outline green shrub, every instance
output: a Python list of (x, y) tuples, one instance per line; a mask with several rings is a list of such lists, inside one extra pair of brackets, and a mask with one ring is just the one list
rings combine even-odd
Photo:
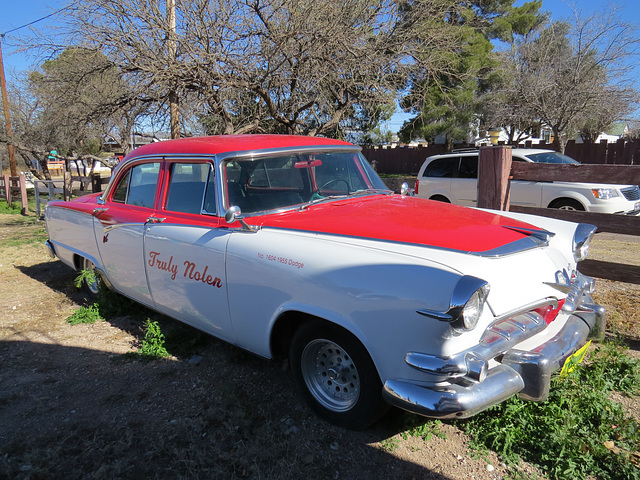
[(155, 359), (169, 357), (170, 355), (165, 347), (165, 338), (157, 321), (152, 321), (148, 319), (144, 323), (145, 329), (144, 337), (138, 354), (148, 359)]
[(597, 478), (602, 480), (625, 479), (640, 479), (640, 470), (634, 463), (634, 454), (640, 446), (640, 429), (637, 422), (626, 415), (621, 405), (611, 400), (610, 395), (613, 390), (623, 389), (628, 392), (638, 392), (637, 361), (631, 359), (617, 347), (606, 345), (596, 349), (590, 356), (588, 364), (580, 366), (565, 376), (556, 375), (552, 380), (550, 396), (547, 401), (539, 403), (524, 401), (515, 397), (469, 420), (459, 423), (473, 439), (477, 447), (493, 449), (507, 461), (515, 464), (521, 458), (540, 467), (551, 479)]
[(81, 307), (77, 310), (70, 316), (65, 321), (71, 325), (94, 323), (99, 320), (102, 320), (99, 310), (99, 305), (96, 303), (88, 307)]

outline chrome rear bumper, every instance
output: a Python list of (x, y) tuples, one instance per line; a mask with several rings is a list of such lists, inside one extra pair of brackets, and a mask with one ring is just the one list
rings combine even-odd
[[(499, 322), (487, 331), (479, 345), (454, 357), (442, 358), (416, 353), (407, 354), (406, 360), (409, 365), (422, 371), (440, 377), (445, 376), (449, 379), (436, 386), (424, 386), (401, 380), (389, 380), (384, 383), (383, 395), (387, 403), (424, 416), (440, 418), (464, 418), (472, 416), (517, 394), (528, 400), (543, 401), (548, 397), (551, 374), (562, 367), (567, 358), (583, 345), (591, 335), (599, 337), (604, 333), (605, 321), (604, 307), (584, 302), (578, 310), (570, 315), (565, 324), (555, 336), (532, 350), (526, 351), (515, 348), (520, 343), (544, 329), (547, 325), (533, 314), (527, 313)], [(500, 363), (490, 369), (485, 366), (492, 358)]]

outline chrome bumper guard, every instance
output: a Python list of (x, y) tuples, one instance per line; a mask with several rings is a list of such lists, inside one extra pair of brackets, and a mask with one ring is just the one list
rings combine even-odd
[[(388, 403), (420, 415), (438, 418), (467, 418), (503, 401), (517, 393), (524, 399), (543, 402), (548, 396), (551, 374), (562, 367), (567, 358), (583, 345), (589, 337), (600, 337), (604, 334), (605, 322), (604, 308), (592, 303), (589, 295), (585, 294), (578, 309), (570, 315), (565, 324), (555, 336), (532, 350), (525, 351), (515, 348), (518, 344), (544, 330), (547, 326), (541, 316), (534, 312), (522, 313), (494, 323), (486, 332), (478, 345), (452, 357), (440, 357), (419, 353), (410, 353), (404, 358), (409, 365), (423, 372), (436, 376), (436, 386), (425, 386), (401, 380), (389, 380), (384, 383), (383, 396)], [(488, 362), (493, 359), (500, 363), (489, 370)]]

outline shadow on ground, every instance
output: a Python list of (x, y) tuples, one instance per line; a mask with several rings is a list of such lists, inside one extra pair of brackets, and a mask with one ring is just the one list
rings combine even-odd
[(0, 341), (0, 360), (4, 368), (0, 380), (0, 464), (0, 478), (22, 479), (33, 478), (103, 479), (120, 478), (194, 478), (329, 479), (415, 478), (443, 480), (447, 478), (415, 464), (398, 459), (371, 444), (393, 434), (384, 425), (365, 432), (351, 432), (322, 422), (302, 404), (289, 375), (276, 364), (241, 352), (234, 347), (213, 339), (195, 348), (196, 361), (163, 360), (146, 363), (122, 358), (108, 352), (20, 341)]

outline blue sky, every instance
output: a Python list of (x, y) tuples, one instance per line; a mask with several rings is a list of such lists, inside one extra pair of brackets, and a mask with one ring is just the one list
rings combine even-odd
[[(71, 0), (3, 0), (2, 13), (0, 17), (0, 34), (47, 16), (69, 4)], [(10, 78), (12, 73), (26, 69), (37, 63), (35, 59), (15, 50), (13, 43), (14, 37), (23, 33), (28, 33), (28, 28), (15, 32), (10, 33), (2, 40), (2, 51), (6, 74)], [(635, 24), (640, 30), (640, 9), (638, 5), (638, 0), (621, 0), (613, 3), (621, 8), (621, 16), (625, 21)], [(566, 2), (559, 0), (543, 0), (543, 10), (551, 13), (553, 19), (562, 19), (571, 16), (571, 2)], [(586, 15), (608, 11), (611, 7), (611, 3), (603, 0), (576, 0), (577, 9), (582, 11)], [(401, 127), (406, 115), (398, 112), (387, 124), (388, 129), (395, 132)], [(42, 30), (55, 24), (57, 18), (54, 16), (34, 25), (37, 29)], [(640, 88), (640, 67), (637, 67), (638, 73), (638, 88)], [(640, 59), (635, 59), (636, 64), (640, 64)], [(521, 4), (522, 0), (516, 3)]]

